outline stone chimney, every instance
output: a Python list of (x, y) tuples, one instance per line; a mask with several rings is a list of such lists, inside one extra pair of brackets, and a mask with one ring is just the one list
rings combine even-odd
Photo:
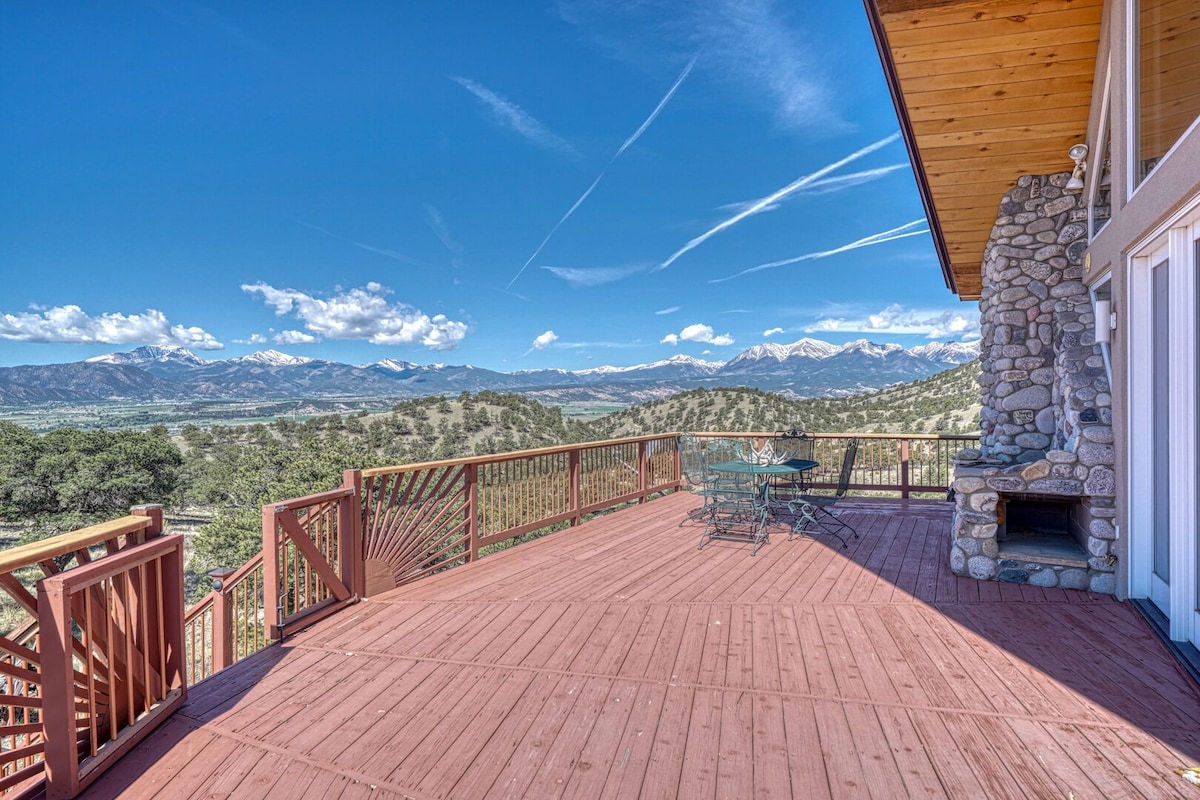
[[(1104, 351), (1095, 342), (1095, 321), (1090, 294), (1083, 282), (1082, 258), (1087, 245), (1087, 210), (1081, 195), (1063, 192), (1069, 172), (1045, 176), (1024, 176), (1003, 199), (982, 262), (981, 323), (981, 447), (960, 452), (954, 485), (956, 505), (950, 564), (955, 574), (1048, 587), (1114, 592), (1115, 486), (1111, 401)], [(1010, 521), (1029, 509), (1064, 506), (1062, 539), (1042, 531), (1016, 534)]]

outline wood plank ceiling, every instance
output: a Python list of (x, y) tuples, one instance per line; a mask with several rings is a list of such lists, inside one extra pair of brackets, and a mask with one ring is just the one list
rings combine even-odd
[(962, 299), (977, 299), (981, 291), (981, 261), (1002, 197), (1022, 175), (1062, 172), (1074, 166), (1067, 149), (1085, 139), (1103, 0), (865, 0), (917, 171), (948, 284)]

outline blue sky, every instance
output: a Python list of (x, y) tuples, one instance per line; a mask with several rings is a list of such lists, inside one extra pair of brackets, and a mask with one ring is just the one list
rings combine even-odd
[(233, 3), (146, 0), (121, 4), (16, 0), (0, 9), (0, 365), (72, 361), (147, 344), (180, 344), (209, 359), (268, 349), (356, 364), (390, 358), (511, 370), (643, 364), (681, 354), (722, 361), (755, 344), (812, 337), (838, 343), (860, 338), (911, 345), (977, 338), (977, 309), (946, 290), (860, 2), (656, 1)]

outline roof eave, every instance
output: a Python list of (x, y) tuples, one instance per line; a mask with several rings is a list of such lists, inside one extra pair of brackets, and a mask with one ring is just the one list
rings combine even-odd
[(946, 244), (909, 117), (884, 27), (874, 0), (862, 0), (881, 63), (910, 161), (946, 286), (954, 294), (959, 294)]

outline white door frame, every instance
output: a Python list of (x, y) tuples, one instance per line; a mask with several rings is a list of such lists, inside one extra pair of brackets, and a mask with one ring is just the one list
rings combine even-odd
[[(1129, 501), (1129, 583), (1131, 596), (1150, 598), (1169, 617), (1171, 639), (1200, 644), (1200, 575), (1196, 492), (1200, 481), (1200, 444), (1197, 440), (1198, 378), (1200, 371), (1200, 285), (1197, 278), (1200, 241), (1200, 211), (1193, 202), (1190, 209), (1156, 231), (1133, 250), (1129, 262), (1127, 451), (1130, 455), (1127, 494)], [(1169, 513), (1171, 575), (1169, 586), (1153, 573), (1154, 469), (1152, 268), (1168, 260), (1170, 333), (1168, 404), (1171, 446), (1168, 457), (1171, 486)]]

